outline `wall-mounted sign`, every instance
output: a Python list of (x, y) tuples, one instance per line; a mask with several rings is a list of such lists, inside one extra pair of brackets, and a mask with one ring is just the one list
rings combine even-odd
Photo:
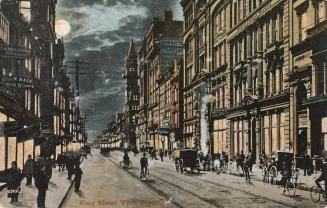
[(30, 49), (18, 46), (12, 46), (4, 45), (0, 45), (0, 49), (1, 55), (2, 57), (11, 58), (23, 59), (24, 58), (30, 58), (32, 50)]
[(0, 82), (4, 84), (5, 86), (10, 87), (25, 88), (23, 89), (29, 88), (33, 88), (35, 87), (35, 83), (33, 79), (25, 77), (9, 76), (2, 76), (4, 77), (0, 77)]
[(170, 65), (176, 56), (183, 53), (183, 44), (182, 40), (161, 40), (160, 43), (160, 70), (163, 71), (167, 69)]

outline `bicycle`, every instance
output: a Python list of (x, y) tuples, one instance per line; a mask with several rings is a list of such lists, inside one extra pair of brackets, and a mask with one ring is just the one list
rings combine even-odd
[(131, 161), (125, 162), (127, 161), (120, 161), (119, 163), (120, 167), (125, 168), (132, 168), (133, 165)]
[(223, 163), (220, 168), (220, 163), (217, 167), (216, 165), (216, 174), (219, 175), (221, 173), (225, 174), (226, 172), (227, 174), (228, 168), (228, 163)]
[(310, 195), (311, 199), (314, 203), (318, 203), (320, 201), (321, 195), (326, 201), (327, 199), (327, 197), (324, 190), (321, 188), (315, 185), (311, 187), (310, 191)]

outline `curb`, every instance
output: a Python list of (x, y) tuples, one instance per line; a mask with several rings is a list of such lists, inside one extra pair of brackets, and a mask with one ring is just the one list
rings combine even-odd
[[(58, 206), (58, 208), (61, 208), (63, 205), (68, 195), (68, 194), (72, 188), (75, 183), (75, 178), (71, 183), (69, 187), (61, 201)], [(82, 160), (80, 164), (82, 164), (82, 163), (84, 159), (83, 157)]]
[(68, 195), (68, 194), (72, 188), (74, 184), (75, 180), (73, 180), (70, 185), (63, 198), (58, 206), (58, 208), (61, 208), (63, 205)]

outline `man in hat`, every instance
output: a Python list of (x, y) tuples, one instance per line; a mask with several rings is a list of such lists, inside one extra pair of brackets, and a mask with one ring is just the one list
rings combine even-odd
[(37, 201), (37, 207), (40, 208), (45, 208), (46, 191), (47, 191), (49, 182), (48, 177), (46, 173), (46, 169), (45, 165), (42, 164), (40, 160), (36, 162), (34, 172), (34, 177), (35, 185), (38, 190)]
[(24, 165), (24, 167), (23, 171), (26, 177), (26, 186), (30, 186), (32, 182), (32, 178), (34, 166), (34, 161), (31, 156), (32, 155), (28, 155), (28, 159), (26, 161)]
[(76, 163), (75, 174), (74, 180), (75, 182), (75, 192), (79, 192), (81, 190), (79, 190), (82, 177), (83, 173), (83, 171), (81, 169), (79, 164), (77, 165)]

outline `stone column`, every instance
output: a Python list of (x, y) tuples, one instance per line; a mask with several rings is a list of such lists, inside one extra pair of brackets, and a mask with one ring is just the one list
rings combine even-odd
[(258, 95), (259, 97), (263, 97), (263, 61), (262, 52), (263, 54), (263, 26), (260, 22), (258, 25), (258, 50), (257, 57), (256, 62), (257, 60), (257, 81)]
[(256, 118), (256, 164), (258, 165), (260, 162), (260, 156), (262, 152), (261, 137), (261, 119), (260, 115), (257, 115)]

